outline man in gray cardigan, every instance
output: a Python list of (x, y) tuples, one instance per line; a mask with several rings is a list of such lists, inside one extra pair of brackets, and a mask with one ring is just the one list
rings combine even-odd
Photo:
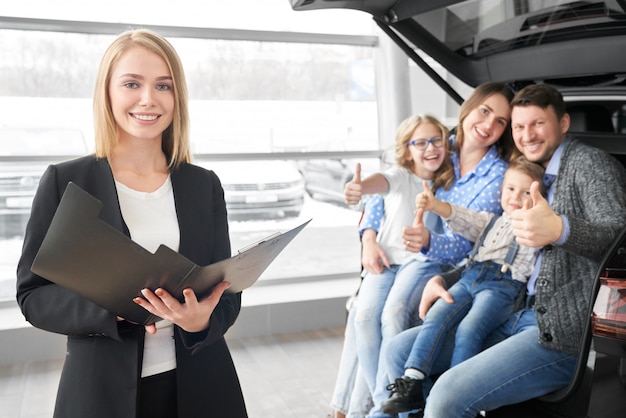
[[(520, 244), (543, 248), (533, 274), (528, 283), (526, 303), (490, 336), (487, 347), (482, 353), (444, 372), (429, 392), (424, 413), (425, 418), (475, 418), (478, 413), (541, 396), (565, 387), (571, 379), (582, 340), (594, 277), (602, 258), (617, 235), (626, 224), (626, 175), (623, 165), (602, 150), (582, 144), (567, 134), (570, 123), (561, 94), (549, 85), (530, 85), (518, 92), (512, 102), (512, 132), (516, 146), (529, 160), (541, 163), (547, 168), (544, 182), (548, 188), (547, 199), (542, 198), (536, 187), (531, 191), (534, 206), (515, 211), (512, 216), (513, 230)], [(384, 366), (390, 376), (401, 376), (413, 341), (419, 331), (419, 327), (402, 332), (392, 340), (384, 354)], [(451, 285), (438, 276), (429, 282), (424, 292), (420, 313), (425, 312), (439, 296), (450, 302), (450, 296), (444, 289)], [(410, 382), (395, 382), (388, 403), (422, 395), (413, 392)], [(449, 366), (451, 350), (441, 353), (437, 363), (439, 373)]]

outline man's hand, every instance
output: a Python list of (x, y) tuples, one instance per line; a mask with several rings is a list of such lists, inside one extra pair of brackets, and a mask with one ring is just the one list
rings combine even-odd
[(359, 203), (362, 197), (361, 174), (361, 167), (360, 163), (357, 163), (354, 176), (352, 180), (345, 185), (344, 192), (344, 197), (346, 204), (351, 205), (355, 205)]
[(438, 275), (431, 278), (427, 283), (424, 289), (419, 307), (419, 317), (423, 320), (431, 307), (438, 299), (442, 299), (451, 304), (455, 302), (449, 292), (445, 288), (443, 278), (439, 275)]
[(530, 191), (532, 203), (532, 208), (528, 202), (524, 202), (524, 208), (516, 210), (511, 213), (513, 234), (519, 244), (531, 247), (541, 247), (554, 242), (558, 240), (562, 233), (563, 227), (562, 219), (551, 209), (547, 201), (541, 194), (539, 190), (539, 184), (536, 180), (531, 186)]

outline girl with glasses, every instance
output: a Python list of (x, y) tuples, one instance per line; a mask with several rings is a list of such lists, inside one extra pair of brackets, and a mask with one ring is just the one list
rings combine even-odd
[[(453, 179), (453, 169), (449, 159), (448, 131), (442, 123), (430, 115), (409, 117), (398, 128), (395, 144), (396, 164), (385, 171), (373, 174), (361, 180), (359, 164), (357, 166), (355, 178), (345, 186), (345, 196), (347, 204), (358, 204), (362, 195), (383, 194), (385, 213), (376, 241), (384, 251), (381, 255), (383, 267), (379, 272), (365, 266), (365, 273), (360, 289), (354, 319), (358, 359), (369, 389), (373, 393), (377, 380), (379, 350), (385, 340), (405, 329), (409, 323), (411, 298), (421, 277), (436, 275), (447, 269), (446, 265), (431, 261), (423, 255), (409, 251), (402, 239), (402, 228), (413, 223), (417, 227), (437, 229), (437, 216), (415, 217), (413, 201), (415, 195), (423, 191), (423, 181), (428, 182), (434, 189), (449, 188)], [(384, 310), (390, 300), (398, 309), (392, 312)]]

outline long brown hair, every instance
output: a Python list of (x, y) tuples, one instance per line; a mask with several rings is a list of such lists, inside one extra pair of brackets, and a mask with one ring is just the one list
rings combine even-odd
[(409, 152), (407, 145), (418, 126), (424, 123), (432, 124), (437, 127), (441, 134), (444, 145), (444, 158), (442, 164), (435, 172), (432, 180), (433, 186), (433, 191), (442, 186), (446, 190), (451, 187), (454, 179), (454, 169), (450, 159), (449, 135), (449, 131), (436, 117), (429, 115), (415, 115), (409, 117), (402, 122), (397, 129), (395, 145), (396, 159), (397, 164), (407, 169), (411, 169), (413, 162), (409, 158)]
[(93, 103), (96, 150), (96, 156), (100, 158), (109, 158), (118, 141), (116, 124), (112, 111), (108, 90), (112, 69), (125, 51), (134, 46), (140, 46), (160, 56), (166, 63), (171, 73), (175, 100), (174, 115), (172, 122), (162, 135), (162, 148), (170, 167), (176, 167), (182, 163), (191, 161), (191, 156), (189, 136), (189, 120), (188, 95), (185, 77), (181, 61), (173, 46), (164, 38), (155, 32), (144, 29), (138, 29), (125, 32), (118, 36), (106, 50), (100, 64), (95, 87)]
[[(502, 83), (492, 82), (488, 82), (477, 86), (470, 96), (463, 103), (460, 108), (458, 122), (456, 132), (456, 137), (453, 148), (459, 150), (463, 144), (464, 136), (462, 125), (464, 120), (469, 114), (472, 111), (479, 106), (489, 97), (495, 94), (499, 94), (505, 97), (510, 104), (514, 94), (508, 86)], [(508, 161), (516, 156), (515, 153), (516, 148), (513, 141), (511, 131), (510, 120), (504, 130), (502, 136), (495, 142), (498, 153), (503, 160)]]

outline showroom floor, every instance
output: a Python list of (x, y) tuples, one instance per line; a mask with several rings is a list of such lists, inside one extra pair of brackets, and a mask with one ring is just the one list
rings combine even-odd
[[(339, 328), (263, 337), (228, 339), (241, 382), (250, 418), (285, 417), (295, 417), (326, 418), (337, 370), (343, 338), (343, 329)], [(60, 360), (46, 362), (26, 363), (0, 367), (0, 417), (23, 418), (51, 418), (57, 386), (62, 364)]]

